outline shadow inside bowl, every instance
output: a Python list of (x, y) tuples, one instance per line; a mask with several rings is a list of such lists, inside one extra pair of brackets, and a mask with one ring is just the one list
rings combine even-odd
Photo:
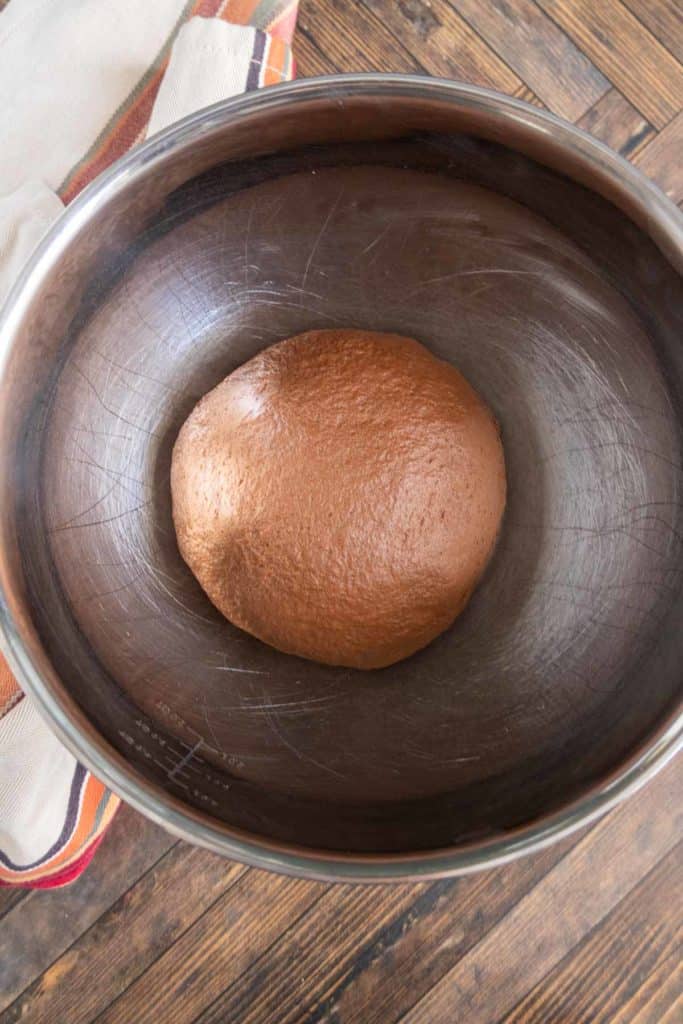
[[(299, 846), (351, 852), (391, 852), (449, 847), (475, 837), (497, 836), (554, 811), (604, 777), (665, 717), (680, 692), (682, 542), (680, 399), (680, 282), (652, 242), (607, 201), (506, 147), (459, 134), (420, 133), (409, 139), (297, 148), (276, 158), (220, 164), (167, 195), (153, 223), (139, 223), (104, 280), (100, 275), (73, 315), (49, 389), (35, 407), (22, 467), (19, 542), (38, 630), (68, 690), (105, 738), (152, 781), (218, 822)], [(178, 554), (170, 513), (169, 456), (178, 430), (197, 398), (262, 347), (300, 331), (338, 325), (412, 334), (461, 370), (486, 399), (502, 425), (510, 490), (499, 547), (470, 605), (449, 631), (407, 661), (371, 674), (323, 666), (278, 653), (227, 623), (211, 605)]]

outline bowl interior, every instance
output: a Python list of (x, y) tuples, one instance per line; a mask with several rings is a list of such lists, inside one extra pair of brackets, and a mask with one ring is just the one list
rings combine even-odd
[[(90, 237), (93, 259), (62, 329), (57, 291), (42, 308), (55, 326), (47, 347), (50, 376), (32, 406), (20, 462), (18, 544), (34, 621), (61, 679), (100, 734), (147, 778), (212, 822), (276, 842), (350, 853), (401, 852), (449, 847), (526, 826), (601, 783), (660, 725), (680, 697), (682, 540), (681, 487), (681, 281), (646, 235), (605, 199), (507, 146), (454, 129), (411, 132), (391, 138), (273, 146), (262, 156), (212, 161), (207, 169), (165, 186), (162, 172), (139, 190), (157, 189), (156, 212), (137, 212), (135, 187), (127, 197), (126, 228)], [(169, 463), (176, 432), (199, 397), (263, 346), (305, 329), (345, 325), (410, 334), (461, 369), (492, 407), (503, 427), (510, 497), (497, 553), (468, 610), (444, 636), (402, 664), (370, 673), (325, 667), (278, 653), (230, 625), (213, 608), (178, 555), (170, 514)]]

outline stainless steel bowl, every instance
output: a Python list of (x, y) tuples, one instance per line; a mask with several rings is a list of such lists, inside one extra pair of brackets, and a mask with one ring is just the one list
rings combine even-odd
[[(111, 168), (74, 202), (34, 255), (2, 314), (0, 569), (3, 628), (13, 667), (65, 744), (124, 799), (180, 836), (253, 864), (313, 877), (376, 881), (454, 874), (502, 862), (585, 823), (644, 780), (673, 753), (681, 738), (682, 579), (683, 228), (681, 215), (651, 183), (600, 143), (549, 114), (486, 90), (425, 78), (363, 75), (304, 81), (216, 105), (162, 133)], [(169, 458), (177, 429), (199, 396), (261, 347), (298, 331), (339, 323), (411, 334), (460, 367), (496, 411), (504, 433), (510, 492), (502, 538), (487, 575), (466, 613), (430, 648), (389, 669), (366, 674), (321, 666), (280, 654), (229, 625), (210, 605), (178, 555), (169, 512)]]

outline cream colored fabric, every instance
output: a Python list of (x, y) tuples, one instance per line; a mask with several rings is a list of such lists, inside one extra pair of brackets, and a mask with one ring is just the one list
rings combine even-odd
[[(74, 168), (92, 153), (120, 107), (160, 70), (159, 54), (195, 5), (178, 0), (14, 0), (0, 15), (0, 299), (2, 303), (28, 256), (64, 208), (57, 193)], [(3, 663), (4, 683), (0, 696), (0, 881), (26, 885), (40, 876), (40, 864), (54, 858), (75, 833), (88, 777), (47, 728), (29, 697), (21, 697)], [(200, 107), (246, 89), (254, 62), (255, 29), (229, 24), (217, 18), (193, 18), (183, 26), (175, 42), (169, 65), (151, 113), (150, 134)], [(87, 840), (96, 836), (113, 812), (114, 799), (105, 791)]]

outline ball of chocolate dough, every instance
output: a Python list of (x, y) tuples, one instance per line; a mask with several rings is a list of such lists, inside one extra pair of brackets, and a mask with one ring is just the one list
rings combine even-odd
[(419, 342), (399, 336), (356, 330), (321, 330), (302, 334), (267, 348), (232, 373), (199, 401), (180, 431), (173, 453), (171, 477), (174, 522), (181, 554), (212, 602), (231, 622), (282, 651), (329, 664), (371, 669), (390, 665), (425, 646), (449, 626), (465, 606), (490, 557), (500, 526), (506, 495), (504, 457), (497, 424), (487, 406), (455, 368), (433, 356)]

